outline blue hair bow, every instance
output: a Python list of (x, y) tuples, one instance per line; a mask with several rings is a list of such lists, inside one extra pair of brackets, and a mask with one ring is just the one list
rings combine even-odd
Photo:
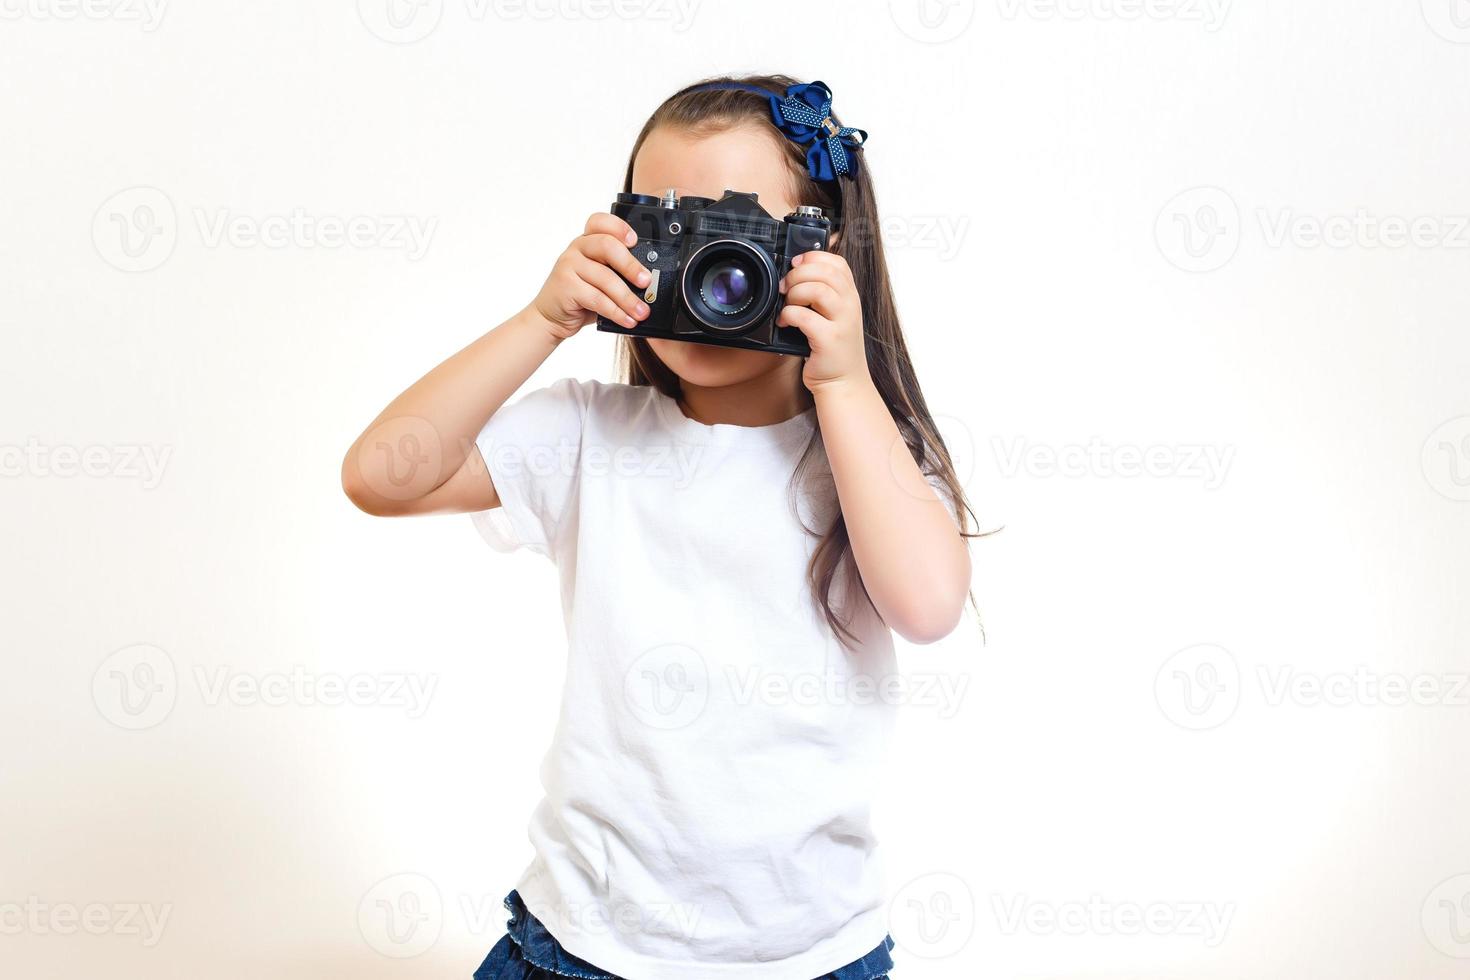
[(774, 123), (788, 139), (799, 144), (809, 144), (806, 159), (809, 176), (818, 181), (830, 181), (839, 176), (856, 174), (858, 164), (856, 152), (867, 139), (866, 131), (850, 127), (840, 127), (832, 118), (832, 91), (823, 81), (788, 86), (784, 98), (769, 95)]
[(739, 82), (716, 82), (697, 85), (685, 91), (732, 90), (748, 91), (769, 98), (774, 125), (791, 141), (808, 147), (806, 158), (808, 174), (815, 180), (824, 182), (857, 172), (858, 162), (857, 151), (867, 139), (866, 131), (838, 125), (831, 116), (832, 92), (824, 82), (816, 81), (809, 84), (797, 84), (787, 88), (783, 98), (761, 87)]

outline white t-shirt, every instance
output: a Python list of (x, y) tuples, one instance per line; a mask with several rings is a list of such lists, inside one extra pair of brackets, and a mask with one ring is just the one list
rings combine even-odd
[(569, 650), (560, 720), (541, 772), (546, 795), (530, 822), (535, 858), (517, 887), (527, 907), (570, 953), (630, 980), (810, 980), (859, 959), (881, 943), (887, 931), (883, 881), (868, 815), (894, 710), (882, 687), (896, 675), (891, 635), (870, 610), (853, 624), (863, 641), (855, 651), (841, 647), (813, 602), (805, 574), (815, 542), (799, 521), (823, 528), (835, 500), (823, 456), (814, 492), (802, 494), (800, 519), (791, 506), (790, 479), (816, 425), (813, 411), (772, 426), (705, 425), (685, 417), (675, 401), (651, 388), (563, 380), (501, 408), (477, 439), (503, 507), (474, 516), (488, 542), (504, 550), (523, 546), (553, 559), (559, 571)]

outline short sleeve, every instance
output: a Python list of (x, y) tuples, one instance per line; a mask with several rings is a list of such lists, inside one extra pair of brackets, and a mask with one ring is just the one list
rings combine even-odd
[(501, 504), (495, 509), (474, 513), (473, 522), (488, 544), (500, 551), (512, 551), (522, 547), (554, 559), (556, 546), (575, 500), (589, 385), (566, 378), (504, 405), (493, 415), (475, 440)]

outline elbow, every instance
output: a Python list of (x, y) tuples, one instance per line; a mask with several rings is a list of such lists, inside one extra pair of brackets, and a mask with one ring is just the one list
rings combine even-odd
[(887, 619), (893, 631), (909, 643), (921, 645), (932, 644), (947, 637), (957, 626), (963, 612), (965, 597), (937, 599), (933, 597), (897, 611)]
[(343, 461), (340, 477), (342, 490), (350, 502), (358, 509), (368, 515), (381, 517), (394, 516), (393, 501), (376, 492), (368, 475), (364, 474), (358, 462), (356, 446), (348, 451)]
[(884, 619), (895, 633), (910, 643), (922, 645), (932, 644), (950, 635), (959, 623), (970, 593), (971, 567), (968, 552), (961, 550), (955, 562), (940, 570), (937, 563), (931, 563), (918, 574), (909, 577), (902, 597), (883, 610)]

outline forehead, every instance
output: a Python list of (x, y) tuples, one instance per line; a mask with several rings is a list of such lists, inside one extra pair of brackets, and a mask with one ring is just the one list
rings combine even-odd
[(632, 192), (657, 195), (672, 187), (681, 195), (694, 195), (718, 199), (726, 189), (756, 193), (763, 208), (777, 218), (794, 210), (801, 202), (793, 199), (793, 181), (790, 167), (773, 133), (754, 126), (740, 126), (726, 130), (700, 135), (665, 127), (654, 129), (645, 140), (634, 162)]

